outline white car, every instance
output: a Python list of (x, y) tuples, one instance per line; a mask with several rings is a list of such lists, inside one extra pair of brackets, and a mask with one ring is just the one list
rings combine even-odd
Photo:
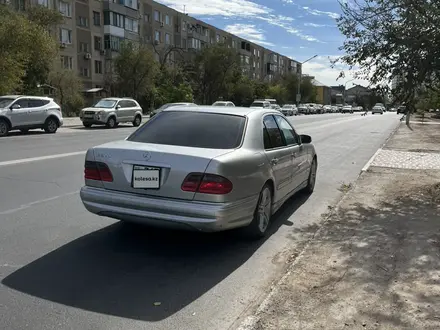
[(233, 102), (229, 101), (217, 101), (211, 105), (214, 106), (220, 106), (235, 107), (235, 104)]
[(374, 106), (372, 109), (372, 114), (374, 114), (378, 113), (382, 115), (383, 115), (384, 111), (382, 106)]
[(31, 129), (44, 129), (46, 133), (55, 133), (59, 127), (63, 126), (63, 117), (61, 112), (61, 108), (53, 99), (48, 97), (14, 95), (0, 96), (0, 137), (5, 136), (12, 130), (19, 130), (24, 133)]
[(271, 103), (269, 101), (261, 100), (255, 100), (250, 106), (250, 108), (265, 108), (270, 109), (271, 107)]

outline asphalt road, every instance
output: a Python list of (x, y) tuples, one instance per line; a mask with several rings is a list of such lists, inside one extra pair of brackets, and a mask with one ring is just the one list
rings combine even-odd
[(362, 117), (358, 114), (349, 115), (329, 114), (290, 117), (299, 132), (312, 135), (318, 154), (319, 166), (317, 188), (311, 197), (296, 196), (276, 215), (269, 239), (258, 242), (247, 242), (234, 232), (207, 235), (203, 234), (164, 231), (119, 224), (110, 219), (89, 214), (81, 204), (78, 193), (83, 181), (84, 150), (94, 145), (125, 137), (135, 129), (129, 127), (112, 130), (103, 129), (63, 128), (55, 135), (34, 133), (27, 135), (16, 134), (0, 140), (0, 329), (22, 330), (28, 328), (35, 330), (58, 329), (104, 330), (117, 329), (173, 329), (186, 330), (227, 329), (252, 310), (250, 306), (261, 299), (271, 282), (279, 276), (286, 263), (286, 252), (301, 239), (291, 234), (294, 229), (315, 223), (340, 196), (339, 188), (341, 184), (355, 181), (361, 169), (398, 124), (400, 117), (393, 114)]

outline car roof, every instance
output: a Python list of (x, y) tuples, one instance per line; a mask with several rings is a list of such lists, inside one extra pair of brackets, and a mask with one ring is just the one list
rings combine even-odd
[(2, 95), (4, 96), (0, 96), (0, 98), (11, 98), (15, 99), (22, 98), (42, 99), (48, 100), (52, 100), (52, 98), (51, 97), (43, 96), (38, 96), (20, 95)]
[[(280, 113), (269, 108), (258, 108), (236, 107), (226, 107), (220, 106), (216, 107), (210, 106), (187, 106), (183, 108), (182, 107), (182, 111), (189, 111), (209, 113), (223, 114), (232, 115), (247, 116), (252, 113), (259, 113), (257, 112), (268, 113), (278, 114)], [(164, 110), (166, 112), (179, 110), (178, 107), (168, 108)]]

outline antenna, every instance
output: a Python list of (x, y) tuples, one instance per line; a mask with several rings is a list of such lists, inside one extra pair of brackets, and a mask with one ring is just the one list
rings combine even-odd
[(183, 5), (184, 9), (183, 12), (185, 15), (186, 11), (186, 5)]

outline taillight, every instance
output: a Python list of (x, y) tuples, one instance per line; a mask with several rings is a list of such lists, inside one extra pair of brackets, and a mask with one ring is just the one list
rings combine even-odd
[(192, 173), (187, 176), (182, 184), (181, 188), (183, 191), (204, 193), (207, 194), (217, 194), (221, 195), (223, 194), (227, 194), (232, 191), (233, 187), (232, 182), (222, 176), (211, 174)]
[(95, 180), (99, 181), (112, 182), (113, 180), (112, 174), (110, 170), (106, 164), (101, 162), (86, 161), (85, 164), (84, 174), (84, 178), (90, 180)]

